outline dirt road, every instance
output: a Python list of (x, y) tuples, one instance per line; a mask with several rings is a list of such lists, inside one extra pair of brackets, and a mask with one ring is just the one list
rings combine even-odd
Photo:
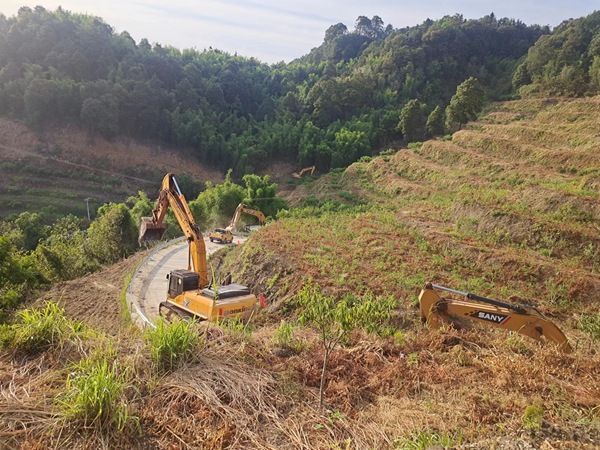
[[(141, 327), (150, 326), (158, 316), (158, 304), (166, 298), (167, 286), (167, 276), (173, 269), (184, 269), (188, 267), (188, 243), (182, 238), (163, 244), (155, 249), (141, 264), (133, 276), (127, 291), (127, 301), (132, 317), (132, 321)], [(205, 236), (206, 253), (209, 255), (224, 247), (224, 244), (212, 243)], [(236, 236), (232, 245), (242, 244), (247, 238), (243, 236)]]

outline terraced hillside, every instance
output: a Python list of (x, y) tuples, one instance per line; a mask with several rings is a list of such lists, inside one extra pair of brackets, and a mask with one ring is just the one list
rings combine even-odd
[[(600, 98), (574, 100), (523, 100), (494, 105), (481, 119), (446, 140), (430, 141), (416, 147), (355, 164), (344, 172), (323, 177), (304, 188), (309, 201), (303, 217), (278, 221), (253, 237), (242, 251), (246, 280), (259, 280), (273, 302), (271, 309), (278, 312), (309, 276), (330, 292), (391, 294), (398, 300), (397, 325), (403, 340), (395, 353), (377, 346), (370, 351), (351, 349), (339, 353), (327, 394), (328, 400), (353, 418), (381, 424), (388, 436), (431, 429), (448, 434), (460, 428), (468, 441), (505, 434), (521, 433), (525, 411), (533, 405), (542, 405), (544, 428), (567, 433), (555, 441), (566, 445), (573, 428), (598, 439), (600, 392), (598, 340), (600, 310)], [(559, 355), (528, 340), (497, 330), (479, 328), (461, 332), (429, 332), (418, 325), (417, 295), (426, 281), (495, 298), (529, 304), (541, 309), (564, 330), (577, 350), (573, 356)], [(546, 448), (585, 448), (583, 439), (569, 447)], [(412, 365), (402, 355), (413, 355)], [(319, 364), (310, 357), (314, 371)], [(490, 441), (478, 448), (490, 448)]]
[[(242, 328), (234, 324), (208, 328), (195, 359), (171, 373), (155, 375), (148, 343), (135, 331), (118, 322), (123, 305), (118, 293), (134, 260), (87, 278), (58, 286), (44, 298), (60, 298), (67, 314), (99, 329), (28, 359), (0, 352), (0, 426), (0, 435), (11, 448), (34, 448), (373, 449), (414, 450), (436, 445), (456, 449), (600, 449), (600, 151), (600, 98), (581, 99), (527, 100), (496, 104), (479, 120), (445, 140), (431, 141), (412, 148), (394, 151), (310, 181), (285, 187), (290, 203), (298, 208), (254, 233), (243, 246), (233, 246), (213, 259), (210, 266), (234, 273), (235, 281), (249, 285), (256, 294), (265, 293), (267, 306)], [(431, 330), (421, 324), (417, 304), (418, 293), (426, 281), (502, 300), (532, 304), (548, 315), (566, 334), (575, 351), (570, 355), (505, 330), (477, 327)], [(294, 298), (311, 277), (326, 294), (392, 297), (396, 302), (388, 337), (374, 336), (359, 328), (334, 350), (329, 360), (324, 409), (317, 408), (324, 349), (315, 330), (297, 321), (299, 313)], [(125, 381), (119, 405), (127, 404), (132, 418), (123, 429), (79, 426), (57, 408), (74, 362), (108, 354)]]
[[(343, 173), (321, 178), (305, 194), (321, 201), (359, 204), (348, 214), (324, 214), (320, 217), (278, 222), (269, 228), (269, 233), (257, 237), (266, 248), (291, 248), (288, 255), (321, 281), (343, 290), (367, 286), (377, 291), (412, 297), (424, 279), (435, 280), (457, 287), (503, 297), (514, 295), (529, 299), (553, 314), (575, 303), (591, 308), (587, 313), (593, 313), (598, 297), (598, 271), (600, 267), (600, 149), (600, 98), (581, 100), (524, 100), (495, 105), (480, 121), (454, 134), (450, 140), (431, 140), (417, 148), (375, 158), (371, 161), (354, 164)], [(331, 280), (327, 272), (313, 269), (332, 265), (347, 267), (348, 276)]]

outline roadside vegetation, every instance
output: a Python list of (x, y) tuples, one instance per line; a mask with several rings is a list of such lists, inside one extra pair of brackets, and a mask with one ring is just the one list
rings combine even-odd
[[(151, 216), (156, 199), (151, 199), (141, 190), (137, 196), (129, 197), (125, 203), (108, 203), (98, 209), (96, 218), (89, 223), (72, 215), (64, 217), (49, 225), (45, 222), (44, 212), (24, 212), (10, 220), (0, 222), (0, 315), (0, 322), (8, 318), (8, 314), (26, 298), (54, 283), (82, 277), (129, 257), (138, 250), (138, 225), (141, 217)], [(231, 181), (228, 174), (223, 184), (214, 184), (207, 182), (195, 199), (190, 199), (190, 208), (199, 219), (198, 224), (205, 229), (211, 226), (228, 224), (238, 204), (242, 202), (260, 209), (267, 215), (275, 215), (286, 203), (276, 195), (277, 185), (271, 182), (269, 176), (245, 175), (243, 179), (244, 186)], [(165, 239), (181, 236), (181, 230), (170, 211), (166, 218), (169, 227)]]

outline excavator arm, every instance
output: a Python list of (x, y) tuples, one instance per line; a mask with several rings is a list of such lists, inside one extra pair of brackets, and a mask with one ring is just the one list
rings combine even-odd
[(226, 230), (232, 231), (237, 229), (237, 225), (242, 214), (247, 214), (255, 216), (258, 220), (260, 225), (265, 225), (266, 221), (265, 215), (260, 211), (249, 207), (240, 202), (237, 208), (229, 225)]
[(306, 167), (300, 170), (298, 173), (295, 172), (291, 175), (296, 178), (301, 178), (304, 173), (310, 171), (310, 173), (312, 176), (315, 170), (315, 166), (314, 165), (312, 166)]
[[(161, 239), (167, 228), (164, 218), (169, 207), (171, 208), (181, 228), (189, 243), (189, 254), (194, 270), (199, 275), (199, 289), (208, 286), (208, 275), (205, 244), (201, 231), (196, 223), (185, 199), (179, 188), (173, 174), (169, 173), (164, 177), (157, 202), (151, 217), (141, 217), (138, 242), (142, 243), (148, 241)], [(192, 269), (188, 261), (188, 270)]]
[[(456, 318), (461, 318), (517, 332), (541, 342), (551, 342), (557, 345), (564, 353), (570, 353), (572, 349), (566, 337), (560, 329), (535, 308), (507, 303), (473, 294), (459, 291), (442, 286), (429, 283), (421, 290), (419, 299), (422, 321), (427, 323), (431, 327), (440, 327), (448, 323), (453, 323)], [(443, 298), (438, 294), (440, 290), (463, 296), (466, 300), (459, 300), (452, 298)]]

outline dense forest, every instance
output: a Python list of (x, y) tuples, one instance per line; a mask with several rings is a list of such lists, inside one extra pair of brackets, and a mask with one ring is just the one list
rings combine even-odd
[[(378, 17), (359, 17), (352, 32), (340, 23), (327, 28), (322, 45), (289, 64), (267, 65), (253, 58), (243, 58), (216, 50), (182, 50), (143, 39), (137, 44), (126, 31), (118, 34), (100, 18), (61, 10), (50, 11), (39, 6), (33, 9), (22, 7), (14, 17), (0, 16), (0, 114), (28, 122), (32, 127), (64, 123), (78, 123), (95, 133), (111, 138), (120, 135), (160, 141), (178, 146), (190, 156), (224, 170), (232, 167), (237, 178), (274, 158), (296, 161), (302, 165), (317, 164), (323, 172), (332, 167), (341, 167), (407, 137), (399, 123), (401, 110), (412, 100), (418, 101), (420, 130), (408, 140), (425, 139), (425, 122), (436, 108), (445, 109), (459, 84), (471, 77), (478, 79), (488, 100), (504, 99), (513, 94), (512, 77), (517, 66), (521, 67), (519, 85), (530, 79), (536, 80), (545, 63), (530, 53), (525, 70), (521, 64), (528, 50), (543, 36), (550, 37), (548, 27), (528, 26), (519, 21), (490, 15), (477, 20), (466, 20), (459, 14), (397, 30)], [(567, 32), (580, 26), (575, 21), (563, 34), (558, 44), (567, 47), (573, 40)], [(577, 37), (574, 50), (580, 51), (586, 37)], [(587, 66), (576, 67), (585, 79)], [(547, 47), (556, 48), (557, 43), (547, 38)], [(563, 63), (570, 68), (576, 63), (570, 58)], [(562, 61), (554, 68), (560, 74)], [(552, 56), (542, 47), (539, 53)]]

